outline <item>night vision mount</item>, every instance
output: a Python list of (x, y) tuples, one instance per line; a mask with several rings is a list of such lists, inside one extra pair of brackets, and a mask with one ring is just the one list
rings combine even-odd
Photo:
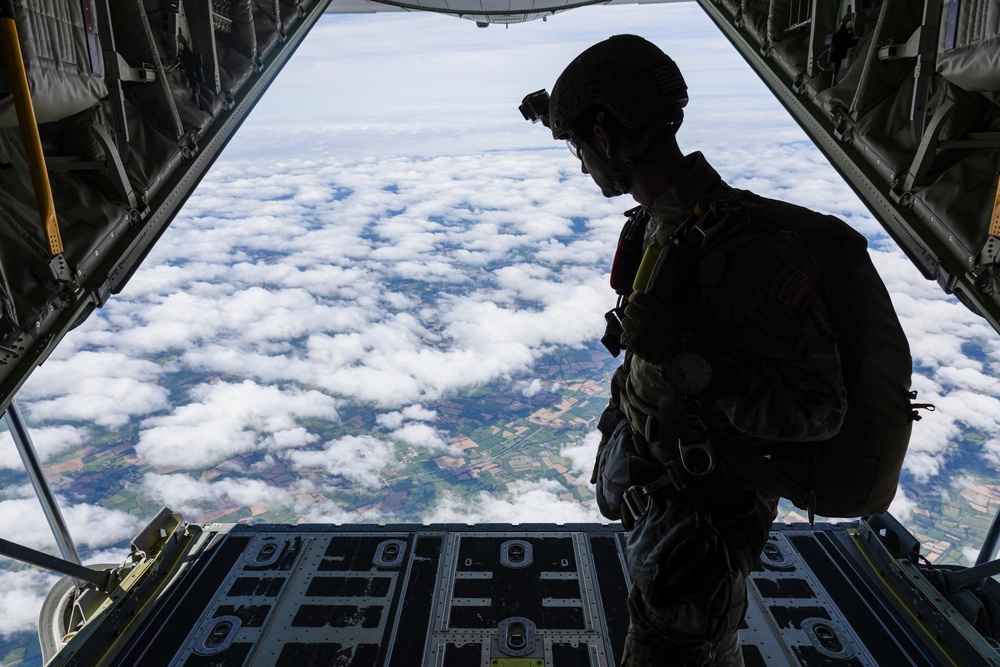
[(524, 118), (534, 123), (541, 121), (543, 125), (547, 128), (549, 127), (549, 106), (550, 98), (547, 90), (543, 89), (529, 94), (523, 99), (519, 108)]

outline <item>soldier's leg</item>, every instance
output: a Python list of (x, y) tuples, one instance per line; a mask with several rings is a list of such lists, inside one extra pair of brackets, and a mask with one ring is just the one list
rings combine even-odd
[(742, 667), (743, 661), (738, 632), (746, 607), (746, 586), (743, 572), (735, 567), (719, 574), (720, 584), (715, 591), (706, 591), (705, 598), (691, 602), (667, 602), (654, 606), (644, 599), (637, 587), (633, 587), (629, 594), (630, 628), (621, 665), (625, 667), (648, 667), (669, 665), (673, 667)]

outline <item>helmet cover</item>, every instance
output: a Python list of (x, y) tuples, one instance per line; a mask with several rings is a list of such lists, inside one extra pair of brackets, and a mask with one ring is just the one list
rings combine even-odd
[(550, 98), (549, 125), (555, 139), (567, 139), (572, 126), (582, 112), (595, 105), (602, 106), (627, 128), (662, 127), (681, 122), (683, 115), (682, 109), (688, 102), (687, 87), (676, 63), (657, 46), (636, 35), (616, 35), (588, 48), (570, 63), (556, 81)]

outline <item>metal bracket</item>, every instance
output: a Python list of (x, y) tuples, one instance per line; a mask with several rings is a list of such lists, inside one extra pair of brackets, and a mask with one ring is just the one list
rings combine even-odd
[(76, 273), (69, 265), (63, 253), (59, 253), (51, 258), (48, 263), (53, 278), (61, 284), (70, 288), (74, 294), (78, 294), (81, 288), (76, 278)]
[(987, 294), (995, 294), (1000, 293), (1000, 180), (998, 180), (997, 191), (990, 216), (987, 239), (977, 258), (976, 265), (970, 272), (977, 280), (977, 285), (981, 291)]
[(535, 649), (535, 625), (530, 619), (522, 617), (510, 617), (501, 621), (498, 625), (498, 639), (500, 652), (510, 656), (521, 657), (531, 654)]
[(878, 59), (887, 61), (903, 59), (916, 57), (919, 53), (919, 47), (923, 26), (917, 28), (907, 41), (901, 45), (891, 44), (878, 49)]
[[(105, 77), (108, 88), (108, 95), (106, 99), (115, 136), (116, 146), (122, 162), (126, 162), (128, 158), (129, 132), (126, 118), (122, 82), (120, 78), (113, 76), (109, 72)], [(124, 63), (117, 51), (108, 0), (97, 0), (96, 11), (99, 24), (98, 32), (101, 46), (104, 51), (105, 68), (109, 69), (108, 62), (113, 62), (115, 67), (120, 68)]]
[(205, 79), (204, 84), (217, 95), (222, 91), (218, 60), (214, 24), (213, 4), (211, 0), (185, 0), (184, 4), (187, 17), (191, 40), (191, 50), (203, 57)]
[(131, 553), (136, 554), (141, 553), (150, 558), (155, 557), (165, 546), (170, 536), (178, 530), (184, 520), (180, 515), (165, 507), (159, 512), (131, 542)]
[(501, 544), (501, 548), (500, 561), (503, 566), (515, 569), (520, 569), (530, 566), (533, 562), (533, 553), (531, 544), (523, 540), (508, 540)]
[(121, 82), (138, 83), (154, 83), (157, 79), (157, 74), (155, 70), (145, 65), (136, 68), (129, 65), (119, 53), (115, 52), (105, 52), (105, 61), (107, 69), (107, 74), (109, 78), (116, 79)]

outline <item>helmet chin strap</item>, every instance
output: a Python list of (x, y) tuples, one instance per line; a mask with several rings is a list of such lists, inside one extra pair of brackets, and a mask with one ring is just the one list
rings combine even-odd
[(656, 139), (660, 136), (662, 128), (647, 127), (642, 136), (625, 160), (624, 165), (630, 172), (635, 169), (639, 161), (648, 151)]

